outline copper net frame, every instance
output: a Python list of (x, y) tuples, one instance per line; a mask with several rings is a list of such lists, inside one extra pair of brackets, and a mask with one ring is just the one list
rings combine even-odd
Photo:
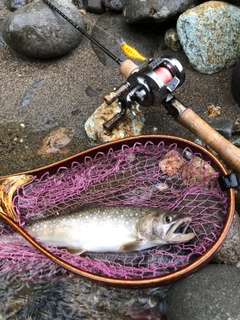
[[(29, 236), (20, 225), (18, 220), (14, 222), (14, 219), (7, 216), (7, 208), (4, 208), (3, 212), (0, 212), (0, 217), (24, 237), (36, 248), (50, 259), (66, 269), (92, 280), (114, 286), (128, 288), (140, 288), (157, 286), (169, 283), (182, 278), (191, 274), (207, 263), (220, 247), (228, 232), (234, 215), (234, 193), (232, 189), (226, 192), (228, 199), (228, 207), (225, 224), (216, 242), (202, 255), (189, 264), (178, 270), (162, 276), (143, 279), (125, 279), (113, 278), (96, 274), (82, 270), (58, 257), (42, 246)], [(177, 137), (162, 135), (148, 135), (124, 139), (112, 142), (86, 150), (78, 154), (48, 166), (22, 173), (21, 174), (31, 175), (40, 178), (48, 172), (49, 176), (56, 174), (60, 167), (64, 167), (71, 168), (73, 162), (83, 163), (86, 158), (95, 158), (98, 153), (108, 153), (110, 149), (115, 151), (121, 150), (123, 146), (132, 147), (137, 143), (144, 145), (148, 142), (150, 142), (154, 145), (158, 145), (162, 140), (167, 145), (176, 144), (179, 148), (184, 149), (188, 146), (195, 154), (200, 154), (203, 160), (210, 162), (212, 167), (221, 175), (227, 174), (226, 170), (219, 160), (204, 148), (188, 140)], [(3, 180), (7, 178), (3, 176)]]

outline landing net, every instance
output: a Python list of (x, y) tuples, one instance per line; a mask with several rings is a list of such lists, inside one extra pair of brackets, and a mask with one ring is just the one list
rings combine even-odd
[[(70, 168), (60, 167), (56, 174), (51, 175), (47, 172), (42, 176), (19, 188), (15, 194), (13, 201), (19, 220), (19, 224), (23, 227), (26, 223), (56, 215), (65, 214), (87, 204), (96, 204), (110, 206), (115, 205), (128, 205), (157, 207), (170, 210), (174, 210), (191, 215), (192, 219), (188, 232), (194, 232), (195, 238), (188, 243), (160, 246), (139, 252), (125, 253), (85, 253), (81, 255), (72, 254), (63, 249), (48, 247), (46, 248), (57, 256), (82, 270), (106, 277), (121, 279), (142, 279), (160, 277), (183, 268), (205, 253), (218, 239), (224, 226), (229, 205), (227, 195), (221, 191), (217, 179), (219, 173), (213, 170), (210, 164), (202, 159), (201, 154), (193, 153), (189, 146), (184, 149), (178, 147), (177, 142), (167, 146), (163, 141), (156, 145), (149, 141), (145, 144), (137, 143), (132, 147), (124, 145), (121, 150), (115, 151), (111, 149), (105, 153), (100, 152), (93, 158), (87, 156), (81, 163), (73, 162)], [(0, 271), (13, 274), (16, 278), (27, 279), (51, 278), (57, 276), (71, 276), (71, 273), (60, 267), (42, 254), (15, 233), (5, 223), (1, 221), (0, 256)]]

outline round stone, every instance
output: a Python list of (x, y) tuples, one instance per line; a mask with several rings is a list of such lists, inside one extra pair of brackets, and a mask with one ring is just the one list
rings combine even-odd
[[(14, 50), (23, 55), (33, 58), (50, 58), (62, 56), (75, 48), (79, 43), (83, 35), (67, 21), (45, 3), (42, 1), (37, 1), (28, 4), (15, 11), (6, 21), (3, 30), (3, 37), (6, 43)], [(82, 15), (74, 5), (67, 0), (52, 0), (51, 3), (82, 28), (84, 28), (84, 23)]]

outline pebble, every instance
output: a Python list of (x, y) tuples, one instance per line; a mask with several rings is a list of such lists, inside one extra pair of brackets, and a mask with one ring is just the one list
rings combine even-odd
[(221, 115), (221, 107), (220, 107), (216, 105), (216, 106), (213, 104), (212, 104), (208, 106), (207, 109), (207, 113), (209, 118), (213, 118), (217, 116)]
[(103, 0), (103, 5), (104, 3), (105, 8), (113, 11), (120, 12), (123, 10), (123, 0)]
[(101, 0), (88, 0), (87, 2), (86, 11), (97, 14), (102, 14), (105, 10), (103, 3), (103, 1)]
[(46, 156), (50, 155), (54, 153), (61, 153), (65, 154), (69, 152), (69, 151), (66, 147), (71, 141), (74, 135), (74, 131), (72, 128), (68, 127), (60, 127), (58, 128), (53, 130), (43, 139), (41, 148), (38, 151), (38, 155), (41, 156)]
[(182, 46), (181, 45), (177, 34), (177, 30), (174, 28), (169, 28), (165, 33), (164, 37), (164, 41), (167, 47), (171, 48), (174, 51), (180, 51), (182, 50)]
[(137, 108), (133, 107), (133, 109), (136, 115), (132, 114), (128, 108), (126, 115), (119, 120), (115, 125), (111, 131), (105, 130), (103, 126), (105, 122), (113, 118), (113, 116), (121, 111), (119, 106), (116, 101), (109, 106), (104, 102), (100, 107), (96, 109), (94, 113), (89, 117), (85, 124), (85, 130), (90, 141), (97, 144), (101, 144), (105, 142), (113, 141), (118, 139), (127, 137), (140, 135), (143, 128), (144, 122), (144, 116)]
[(240, 46), (240, 40), (239, 36), (240, 30), (240, 8), (222, 1), (208, 1), (181, 14), (177, 22), (177, 30), (179, 39), (184, 51), (188, 58), (193, 68), (202, 73), (211, 74), (233, 65), (239, 56)]
[[(82, 34), (59, 15), (50, 8), (42, 1), (37, 1), (28, 4), (18, 9), (6, 20), (3, 30), (3, 37), (8, 46), (22, 55), (34, 58), (50, 58), (62, 56), (68, 53), (76, 47), (82, 38)], [(62, 11), (71, 19), (78, 22), (78, 25), (82, 28), (84, 28), (84, 20), (78, 9), (71, 3), (67, 0), (52, 0), (53, 5), (57, 6)]]
[(193, 275), (183, 280), (178, 282), (171, 287), (168, 299), (167, 318), (169, 320), (240, 320), (239, 290), (240, 269), (236, 267), (231, 266), (217, 265), (211, 264)]
[(240, 118), (239, 117), (235, 120), (234, 125), (232, 131), (233, 134), (240, 134)]
[(181, 13), (194, 6), (198, 4), (198, 1), (194, 0), (184, 0), (186, 1), (180, 0), (164, 1), (148, 0), (127, 0), (124, 4), (123, 14), (127, 23), (134, 23), (145, 22), (147, 21), (160, 23), (171, 19)]

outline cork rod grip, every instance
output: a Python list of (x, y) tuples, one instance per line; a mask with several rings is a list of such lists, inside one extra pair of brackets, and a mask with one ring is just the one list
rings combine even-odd
[(185, 109), (180, 115), (177, 119), (178, 124), (179, 123), (187, 129), (198, 137), (203, 141), (215, 151), (217, 152), (219, 156), (229, 164), (235, 171), (240, 172), (240, 149), (236, 147), (230, 142), (227, 140), (220, 134), (212, 128), (203, 120), (195, 113), (190, 109)]

